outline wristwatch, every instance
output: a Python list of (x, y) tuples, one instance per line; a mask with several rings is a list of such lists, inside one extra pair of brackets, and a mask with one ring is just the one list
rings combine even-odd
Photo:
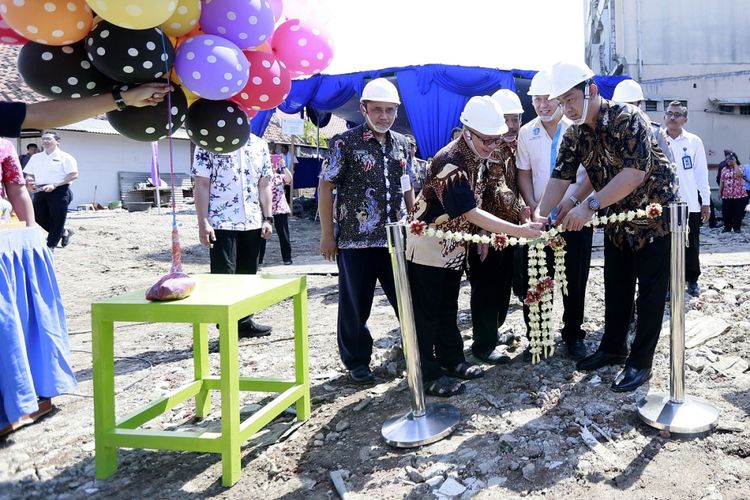
[(116, 105), (118, 110), (121, 111), (125, 110), (127, 108), (127, 104), (125, 103), (124, 99), (121, 94), (122, 88), (121, 86), (114, 86), (112, 90), (112, 96)]
[(273, 223), (274, 219), (273, 216), (265, 216), (263, 220), (265, 222)]
[(574, 203), (574, 206), (576, 206), (580, 205), (581, 202), (573, 195), (571, 195), (570, 197), (569, 195), (569, 200)]
[(600, 202), (594, 197), (590, 197), (587, 202), (588, 206), (589, 209), (595, 212), (599, 210), (600, 208)]

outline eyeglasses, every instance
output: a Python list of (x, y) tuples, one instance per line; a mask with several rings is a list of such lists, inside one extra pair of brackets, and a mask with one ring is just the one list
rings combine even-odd
[(498, 145), (502, 143), (503, 141), (502, 137), (491, 138), (487, 138), (482, 136), (476, 132), (469, 130), (470, 137), (476, 138), (486, 147)]
[(675, 118), (680, 118), (686, 116), (685, 113), (680, 112), (676, 112), (669, 111), (665, 112), (665, 114), (666, 117), (670, 118), (674, 117)]

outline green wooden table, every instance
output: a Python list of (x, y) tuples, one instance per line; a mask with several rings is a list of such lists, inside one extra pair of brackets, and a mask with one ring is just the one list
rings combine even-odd
[[(148, 302), (142, 290), (92, 304), (93, 374), (95, 430), (95, 459), (97, 480), (107, 478), (117, 470), (117, 448), (146, 448), (220, 453), (222, 458), (222, 485), (229, 486), (235, 484), (241, 476), (240, 445), (294, 403), (298, 420), (308, 420), (310, 412), (310, 391), (308, 366), (307, 311), (306, 277), (262, 277), (255, 275), (196, 275), (196, 288), (191, 296), (180, 301), (164, 302)], [(175, 390), (128, 415), (116, 421), (114, 378), (114, 322), (193, 323), (194, 382)], [(237, 321), (244, 316), (260, 311), (289, 297), (293, 297), (295, 333), (295, 380), (282, 380), (240, 377), (238, 365), (238, 340)], [(141, 429), (142, 425), (192, 397), (196, 398), (196, 417), (206, 417), (211, 411), (209, 390), (218, 390), (221, 396), (221, 432), (182, 432)], [(273, 400), (244, 421), (240, 421), (240, 391), (279, 393)], [(208, 324), (219, 324), (220, 375), (210, 375), (207, 328)]]

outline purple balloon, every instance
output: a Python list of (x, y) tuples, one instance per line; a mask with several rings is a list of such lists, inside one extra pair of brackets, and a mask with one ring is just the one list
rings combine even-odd
[(225, 38), (235, 43), (238, 47), (245, 49), (258, 46), (270, 39), (274, 29), (275, 20), (272, 5), (266, 0), (203, 0), (200, 21), (200, 25), (204, 33), (217, 35)]
[(223, 100), (228, 99), (241, 91), (247, 83), (249, 76), (249, 63), (240, 49), (230, 41), (218, 36), (210, 35), (196, 35), (185, 40), (177, 49), (175, 61), (175, 69), (183, 84), (191, 91), (200, 97), (211, 100)]

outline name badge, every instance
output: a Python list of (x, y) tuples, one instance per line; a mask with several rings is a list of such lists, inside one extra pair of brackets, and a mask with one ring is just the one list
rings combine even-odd
[(686, 155), (682, 157), (682, 161), (683, 169), (686, 170), (691, 169), (693, 168), (692, 161), (691, 157)]
[(403, 174), (400, 178), (401, 190), (402, 194), (412, 190), (411, 182), (410, 177), (408, 174)]

